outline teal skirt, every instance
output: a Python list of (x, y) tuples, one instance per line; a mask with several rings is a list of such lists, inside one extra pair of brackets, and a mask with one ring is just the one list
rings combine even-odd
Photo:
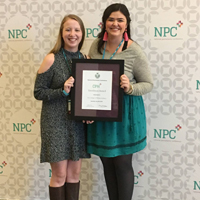
[(144, 105), (142, 96), (134, 96), (125, 94), (123, 101), (123, 116), (122, 122), (97, 121), (87, 126), (87, 149), (88, 153), (97, 155), (103, 157), (115, 157), (121, 155), (126, 155), (134, 153), (139, 151), (145, 148), (146, 144), (146, 118)]

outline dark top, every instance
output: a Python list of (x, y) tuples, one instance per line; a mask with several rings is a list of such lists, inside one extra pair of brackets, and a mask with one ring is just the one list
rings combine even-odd
[[(42, 100), (41, 123), (41, 137), (42, 141), (41, 146), (41, 154), (40, 158), (41, 162), (56, 162), (67, 159), (73, 160), (77, 160), (80, 158), (88, 158), (91, 156), (86, 152), (85, 139), (85, 130), (86, 128), (82, 121), (75, 121), (71, 119), (70, 114), (68, 114), (68, 109), (67, 107), (70, 96), (65, 96), (62, 91), (63, 91), (64, 83), (71, 75), (69, 70), (65, 59), (61, 50), (55, 54), (55, 58), (54, 62), (50, 68), (45, 72), (37, 75), (35, 83), (34, 95), (37, 100)], [(67, 57), (68, 62), (71, 68), (71, 62), (70, 62), (72, 58), (84, 58), (81, 52), (75, 52), (75, 53), (64, 50)]]

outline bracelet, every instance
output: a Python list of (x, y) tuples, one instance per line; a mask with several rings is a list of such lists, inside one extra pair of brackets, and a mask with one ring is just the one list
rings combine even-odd
[(130, 84), (129, 90), (125, 93), (127, 94), (131, 94), (133, 90), (133, 86)]
[(63, 92), (66, 97), (67, 95), (68, 97), (69, 93), (67, 93), (64, 89)]

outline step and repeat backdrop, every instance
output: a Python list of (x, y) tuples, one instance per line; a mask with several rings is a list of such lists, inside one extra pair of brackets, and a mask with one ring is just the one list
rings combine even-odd
[[(44, 57), (48, 53), (55, 43), (62, 18), (67, 14), (73, 13), (81, 17), (84, 22), (86, 32), (83, 53), (87, 53), (92, 42), (100, 31), (102, 13), (109, 4), (117, 2), (124, 3), (130, 11), (132, 20), (131, 25), (132, 39), (141, 45), (148, 58), (154, 79), (154, 88), (152, 92), (144, 96), (145, 106), (147, 115), (148, 139), (148, 144), (146, 148), (133, 156), (133, 163), (135, 174), (135, 186), (133, 200), (199, 200), (200, 196), (200, 85), (200, 0), (123, 0), (119, 1), (103, 0), (65, 0), (61, 1), (55, 0), (0, 0), (0, 199), (7, 200), (48, 200), (48, 187), (51, 174), (49, 163), (40, 164), (39, 160), (40, 148), (40, 120), (41, 102), (34, 99), (33, 90), (36, 73)], [(81, 177), (81, 183), (80, 200), (108, 200), (106, 188), (103, 175), (102, 166), (97, 155), (83, 161)]]

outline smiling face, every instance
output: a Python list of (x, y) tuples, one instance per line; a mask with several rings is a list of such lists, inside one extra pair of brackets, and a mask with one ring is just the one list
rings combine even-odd
[(63, 23), (62, 37), (64, 41), (64, 48), (69, 51), (74, 52), (78, 51), (78, 46), (81, 41), (83, 34), (80, 25), (76, 20), (68, 18), (64, 24)]
[(124, 33), (127, 27), (127, 22), (126, 17), (119, 11), (115, 11), (117, 12), (112, 12), (106, 21), (106, 30), (108, 33), (108, 38), (111, 37), (117, 37), (121, 38), (123, 37), (123, 33)]

